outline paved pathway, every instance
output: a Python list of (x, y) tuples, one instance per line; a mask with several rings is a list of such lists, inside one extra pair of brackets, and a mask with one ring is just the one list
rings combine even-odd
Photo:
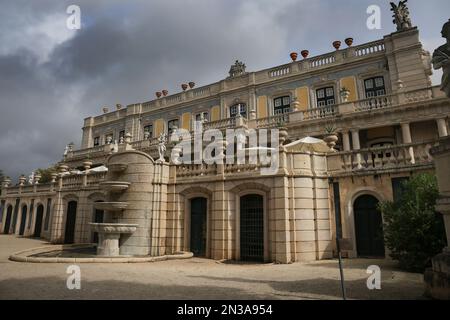
[[(195, 258), (187, 260), (166, 261), (154, 263), (132, 264), (81, 264), (81, 290), (68, 290), (66, 286), (67, 276), (66, 272), (67, 264), (44, 264), (12, 262), (7, 259), (11, 253), (30, 248), (40, 246), (46, 242), (33, 239), (20, 238), (10, 235), (0, 235), (0, 299), (340, 299), (339, 273), (336, 259), (309, 263), (298, 263), (287, 265), (266, 264), (262, 265), (232, 263), (226, 264), (204, 259)], [(423, 299), (423, 278), (421, 274), (408, 273), (397, 270), (394, 263), (386, 260), (372, 260), (357, 259), (344, 261), (347, 294), (349, 298), (358, 299)], [(366, 268), (373, 264), (379, 265), (382, 270), (382, 290), (368, 290), (366, 284), (367, 277)]]

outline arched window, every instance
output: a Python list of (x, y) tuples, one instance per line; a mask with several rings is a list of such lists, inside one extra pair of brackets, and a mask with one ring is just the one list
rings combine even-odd
[(247, 117), (247, 108), (246, 104), (242, 103), (238, 103), (230, 107), (230, 117), (233, 118), (237, 116), (239, 114), (243, 117)]

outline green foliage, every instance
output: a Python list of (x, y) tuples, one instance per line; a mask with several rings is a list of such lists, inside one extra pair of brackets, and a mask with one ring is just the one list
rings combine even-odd
[(41, 179), (39, 181), (40, 184), (48, 183), (52, 181), (51, 175), (52, 173), (56, 173), (57, 171), (57, 170), (56, 166), (52, 166), (50, 167), (45, 169), (41, 169), (41, 168), (36, 170), (35, 174), (39, 174), (41, 175)]
[(380, 203), (379, 208), (383, 215), (384, 219), (384, 233), (386, 245), (391, 252), (390, 255), (393, 259), (398, 260), (401, 268), (411, 271), (418, 272), (423, 272), (426, 267), (430, 265), (432, 257), (441, 252), (446, 245), (445, 231), (442, 216), (441, 214), (435, 212), (435, 204), (439, 194), (438, 190), (436, 176), (429, 174), (421, 174), (411, 177), (410, 181), (405, 181), (403, 185), (404, 189), (400, 200), (394, 203), (389, 201)]

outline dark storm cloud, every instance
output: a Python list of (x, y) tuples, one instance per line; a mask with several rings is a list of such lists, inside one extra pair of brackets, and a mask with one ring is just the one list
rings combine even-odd
[[(38, 1), (0, 1), (0, 168), (13, 177), (58, 161), (66, 144), (71, 141), (79, 142), (83, 117), (99, 114), (102, 106), (112, 106), (117, 103), (128, 104), (151, 100), (155, 92), (166, 88), (172, 93), (180, 91), (180, 84), (191, 80), (202, 86), (225, 78), (230, 65), (236, 59), (244, 60), (250, 71), (289, 62), (289, 52), (309, 49), (312, 55), (330, 51), (332, 40), (353, 36), (358, 43), (377, 39), (393, 31), (387, 1), (344, 0), (340, 1), (272, 0), (223, 0), (121, 1), (117, 0), (77, 1), (42, 0)], [(429, 25), (427, 16), (420, 18), (423, 4), (410, 0), (413, 19), (425, 32), (428, 41), (433, 44), (439, 42), (439, 23), (449, 6), (446, 0), (441, 0), (441, 10), (436, 10), (433, 28)], [(365, 27), (367, 5), (379, 3), (383, 10), (383, 30), (369, 32)], [(72, 4), (80, 5), (82, 15), (82, 29), (77, 31), (66, 30), (66, 7)]]

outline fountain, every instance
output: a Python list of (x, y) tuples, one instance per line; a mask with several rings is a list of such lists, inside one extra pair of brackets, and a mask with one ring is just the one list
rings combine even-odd
[[(120, 220), (124, 210), (128, 207), (128, 203), (123, 201), (113, 201), (120, 197), (132, 184), (129, 182), (112, 180), (108, 180), (101, 183), (100, 187), (107, 192), (108, 198), (112, 201), (102, 202), (98, 202), (93, 205), (95, 209), (104, 211), (107, 218), (110, 222), (104, 223), (90, 223), (91, 230), (98, 233), (97, 256), (111, 257), (124, 256), (120, 251), (120, 239), (122, 235), (130, 235), (134, 233), (139, 225), (137, 224), (133, 224), (121, 223)], [(119, 176), (127, 169), (127, 164), (122, 163), (108, 164), (108, 178), (111, 178)]]

